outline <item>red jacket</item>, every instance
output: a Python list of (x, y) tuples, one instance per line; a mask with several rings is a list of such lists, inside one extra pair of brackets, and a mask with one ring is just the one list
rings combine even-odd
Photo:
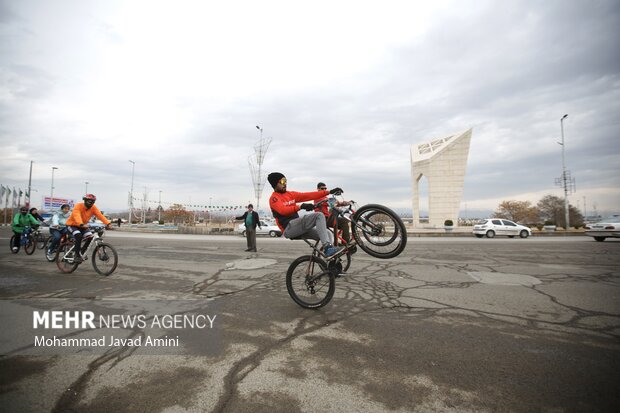
[[(322, 212), (328, 218), (330, 214), (329, 209), (329, 202), (324, 202), (319, 208), (315, 208), (315, 212)], [(319, 202), (324, 200), (327, 199), (327, 195), (317, 199), (314, 199), (313, 201), (315, 205)]]
[(278, 226), (283, 232), (290, 221), (300, 216), (296, 213), (301, 209), (297, 204), (299, 202), (304, 202), (323, 197), (329, 194), (329, 190), (320, 190), (322, 191), (308, 192), (300, 192), (288, 191), (284, 193), (273, 192), (270, 198), (270, 208)]

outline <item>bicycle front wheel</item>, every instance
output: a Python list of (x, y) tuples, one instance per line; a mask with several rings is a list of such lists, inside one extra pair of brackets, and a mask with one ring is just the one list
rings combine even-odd
[(29, 235), (27, 241), (27, 242), (24, 246), (24, 250), (26, 254), (31, 255), (35, 252), (37, 243), (36, 238), (31, 235)]
[(304, 308), (315, 309), (319, 308), (327, 304), (333, 296), (335, 291), (335, 282), (334, 275), (328, 270), (325, 262), (318, 258), (310, 255), (306, 255), (298, 258), (289, 266), (286, 277), (286, 283), (288, 292), (292, 299), (299, 305)]
[(353, 236), (360, 248), (370, 255), (375, 257), (384, 259), (396, 257), (404, 250), (407, 240), (407, 235), (405, 226), (400, 217), (390, 209), (382, 205), (371, 204), (362, 206), (352, 217), (352, 224)]
[(52, 234), (45, 239), (45, 240), (43, 244), (45, 246), (42, 248), (46, 250), (49, 249), (51, 243), (53, 239), (53, 238)]
[(92, 264), (96, 272), (102, 275), (107, 276), (114, 272), (118, 264), (118, 255), (115, 249), (110, 245), (106, 243), (101, 243), (95, 247), (92, 256)]
[(18, 242), (18, 245), (17, 250), (13, 250), (15, 239), (16, 237), (17, 236), (13, 235), (10, 240), (10, 244), (9, 246), (12, 253), (17, 254), (19, 251), (20, 246)]
[(74, 251), (72, 250), (74, 245), (72, 242), (67, 242), (59, 245), (56, 254), (56, 258), (55, 258), (57, 266), (61, 272), (66, 273), (72, 273), (78, 267), (78, 263), (74, 263)]

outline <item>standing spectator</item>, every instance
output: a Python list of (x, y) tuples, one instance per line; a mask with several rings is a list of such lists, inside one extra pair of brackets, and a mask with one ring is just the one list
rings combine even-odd
[(120, 228), (121, 227), (122, 219), (119, 217), (117, 220), (117, 226)]
[(248, 248), (244, 251), (249, 251), (256, 252), (256, 227), (262, 228), (260, 222), (258, 213), (253, 210), (253, 205), (249, 204), (247, 207), (247, 211), (241, 216), (234, 218), (237, 220), (243, 220), (245, 224), (245, 230), (246, 234), (247, 246)]

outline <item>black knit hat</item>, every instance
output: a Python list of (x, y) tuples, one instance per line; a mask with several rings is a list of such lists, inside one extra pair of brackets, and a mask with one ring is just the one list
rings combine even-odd
[(280, 179), (286, 176), (279, 172), (273, 172), (269, 174), (267, 178), (268, 181), (274, 189), (277, 185)]

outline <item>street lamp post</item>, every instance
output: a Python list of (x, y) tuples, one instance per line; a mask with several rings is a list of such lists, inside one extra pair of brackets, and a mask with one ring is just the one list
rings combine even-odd
[(560, 119), (561, 125), (561, 130), (562, 162), (562, 172), (563, 170), (562, 178), (564, 193), (564, 201), (565, 223), (565, 229), (568, 230), (569, 226), (569, 216), (568, 193), (568, 189), (567, 174), (565, 160), (565, 150), (564, 133), (563, 122), (565, 118), (567, 118), (568, 114), (566, 114)]
[(87, 181), (85, 181), (85, 194), (88, 194), (88, 186), (89, 182)]
[(60, 168), (56, 167), (52, 167), (52, 177), (51, 184), (50, 203), (50, 209), (53, 210), (54, 202), (54, 171)]
[(161, 202), (161, 196), (162, 190), (159, 190), (159, 204), (158, 209), (159, 213), (158, 216), (158, 221), (162, 222), (161, 221), (161, 209), (162, 211)]
[[(30, 168), (28, 186), (28, 192), (27, 194), (28, 198), (28, 202), (25, 202), (26, 207), (30, 207), (31, 196), (31, 192), (32, 188), (31, 187), (32, 177), (32, 173), (33, 161), (31, 160), (30, 164)], [(0, 200), (1, 202), (1, 198)]]
[(128, 224), (131, 225), (131, 221), (133, 212), (133, 198), (134, 178), (135, 166), (135, 162), (131, 160), (128, 161), (133, 164), (132, 165), (132, 172), (131, 187), (130, 192), (129, 207), (129, 211)]

